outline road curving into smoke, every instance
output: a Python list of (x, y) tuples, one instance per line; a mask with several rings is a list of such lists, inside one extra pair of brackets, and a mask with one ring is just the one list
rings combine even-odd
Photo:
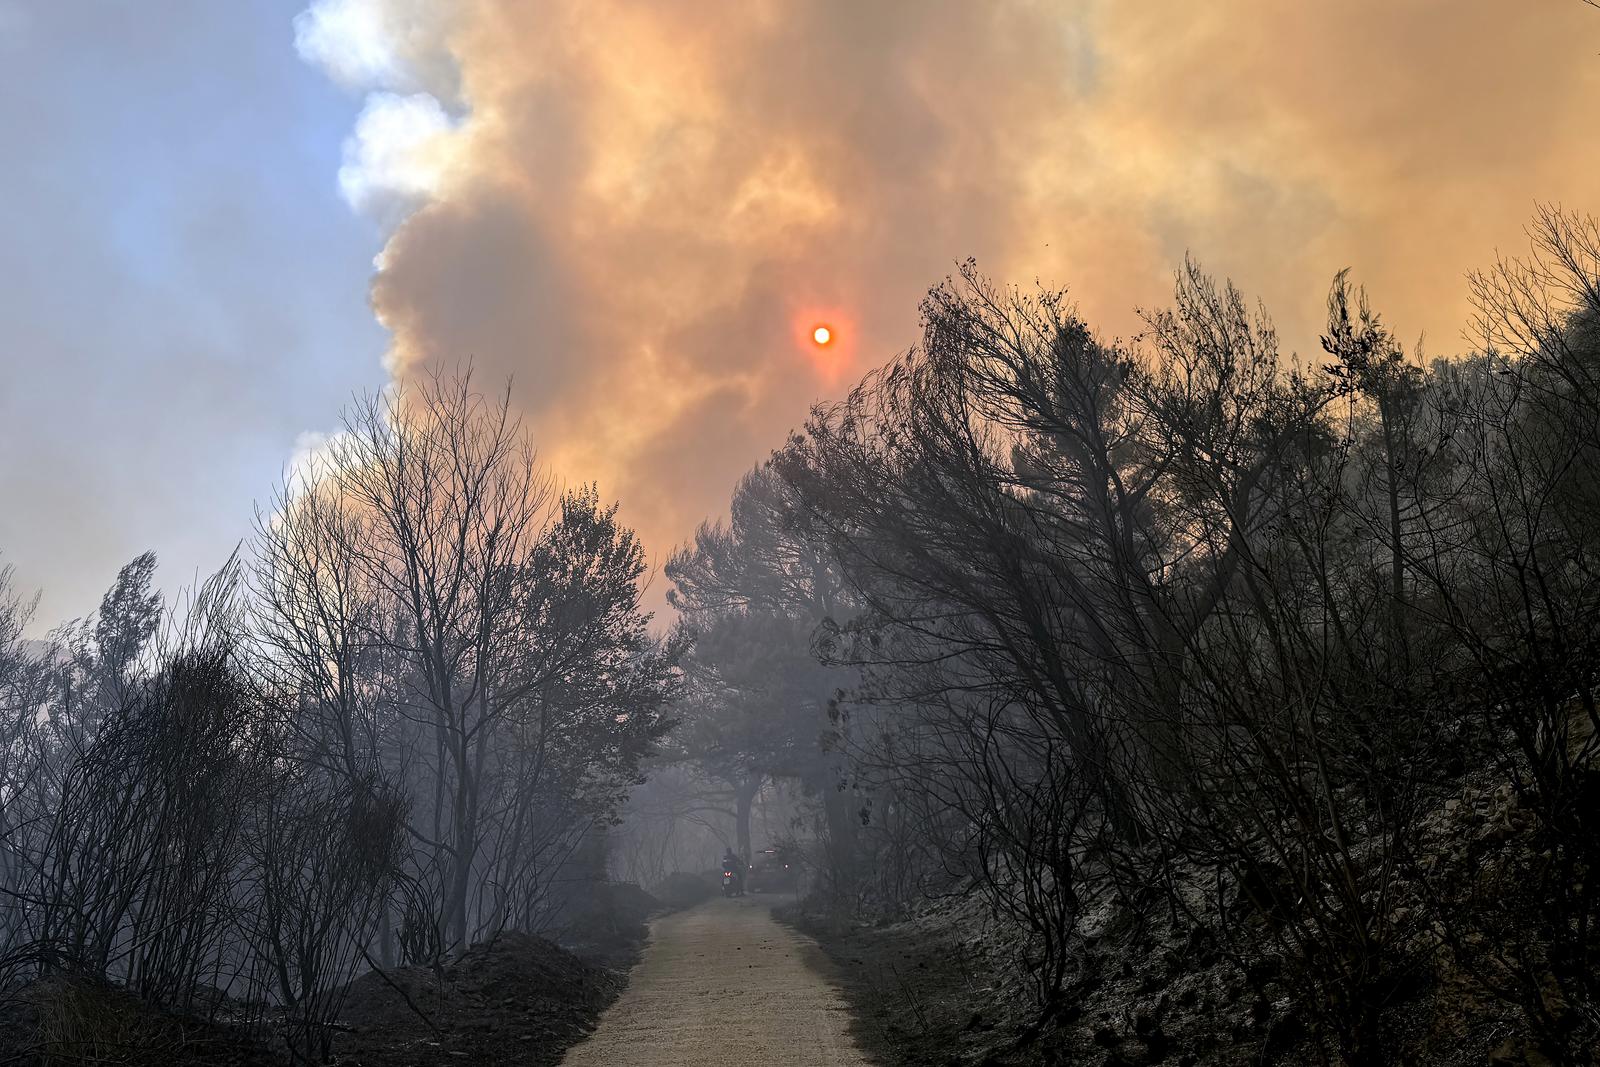
[(603, 1016), (595, 1034), (569, 1052), (563, 1067), (681, 1067), (733, 1063), (758, 1063), (766, 1067), (864, 1067), (868, 1062), (848, 1034), (849, 1014), (839, 993), (826, 977), (824, 957), (811, 941), (773, 920), (768, 905), (758, 899), (718, 899), (654, 922), (648, 949), (631, 974), (627, 991)]

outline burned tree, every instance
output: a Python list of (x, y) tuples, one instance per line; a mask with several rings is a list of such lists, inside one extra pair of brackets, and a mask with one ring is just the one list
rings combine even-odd
[(360, 405), (304, 483), (291, 484), (259, 524), (261, 620), (280, 687), (295, 695), (303, 757), (354, 783), (375, 778), (392, 783), (408, 796), (409, 890), (398, 933), (407, 953), (459, 950), (507, 925), (535, 927), (551, 918), (545, 895), (565, 856), (590, 828), (604, 823), (665, 721), (660, 713), (672, 686), (674, 650), (651, 637), (638, 603), (644, 556), (635, 538), (590, 491), (554, 495), (506, 396), (489, 401), (464, 373)]

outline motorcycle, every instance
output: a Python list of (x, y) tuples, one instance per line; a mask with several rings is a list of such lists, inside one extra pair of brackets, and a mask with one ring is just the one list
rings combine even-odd
[(741, 880), (734, 870), (724, 867), (721, 881), (723, 897), (729, 897), (743, 895), (743, 888)]

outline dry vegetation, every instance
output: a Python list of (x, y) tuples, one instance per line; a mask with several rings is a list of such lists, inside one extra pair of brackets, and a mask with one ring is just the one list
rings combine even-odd
[[(755, 769), (802, 777), (815, 796), (818, 880), (811, 908), (836, 932), (859, 922), (920, 924), (841, 935), (837, 953), (866, 960), (867, 1027), (886, 1008), (905, 1063), (952, 1051), (959, 1061), (1076, 1062), (1085, 1051), (1114, 1060), (1416, 1062), (1588, 1062), (1600, 1037), (1596, 697), (1600, 623), (1600, 230), (1593, 219), (1545, 208), (1530, 225), (1531, 253), (1471, 277), (1479, 349), (1430, 364), (1404, 348), (1345, 275), (1333, 281), (1321, 361), (1285, 360), (1267, 315), (1189, 262), (1178, 274), (1173, 307), (1150, 313), (1136, 342), (1109, 345), (1076, 317), (1064, 294), (1003, 289), (969, 269), (927, 297), (924, 342), (825, 409), (738, 488), (729, 524), (708, 527), (668, 568), (696, 645), (683, 715), (691, 722), (733, 702), (771, 719), (765, 737), (823, 736), (802, 766), (786, 748)], [(975, 906), (993, 936), (980, 953), (928, 949), (968, 935), (973, 911), (929, 911), (952, 895)], [(769, 667), (759, 684), (740, 677), (750, 647)]]
[[(1531, 254), (1472, 277), (1477, 350), (1431, 364), (1405, 349), (1344, 275), (1332, 284), (1322, 358), (1286, 360), (1266, 314), (1189, 262), (1138, 340), (1107, 344), (1054, 292), (1021, 293), (967, 271), (928, 294), (923, 342), (825, 409), (738, 486), (727, 523), (708, 525), (666, 567), (680, 624), (661, 640), (639, 607), (644, 551), (592, 489), (554, 494), (510, 411), (458, 375), (356, 407), (343, 434), (262, 513), (250, 551), (171, 613), (150, 593), (153, 556), (129, 564), (95, 616), (36, 644), (21, 640), (30, 607), (0, 578), (0, 988), (17, 1056), (59, 1062), (433, 1062), (446, 1053), (551, 1063), (615, 993), (652, 901), (607, 881), (615, 868), (662, 877), (730, 844), (749, 858), (758, 831), (810, 869), (804, 913), (846, 970), (866, 1041), (892, 1062), (1591, 1062), (1600, 1036), (1600, 766), (1600, 476), (1600, 225), (1552, 208), (1534, 218)], [(693, 904), (708, 886), (681, 873), (661, 887), (670, 904)]]
[[(8, 593), (0, 613), (0, 702), (5, 712), (0, 776), (0, 992), (40, 1006), (36, 1040), (13, 1030), (16, 1048), (85, 1046), (68, 1035), (99, 1016), (111, 1027), (120, 1014), (71, 1006), (105, 988), (204, 1030), (215, 1025), (297, 1063), (327, 1060), (352, 1030), (347, 1015), (356, 975), (427, 971), (451, 989), (472, 986), (486, 945), (517, 993), (536, 992), (518, 968), (568, 968), (578, 976), (538, 995), (563, 1002), (561, 1027), (536, 1046), (552, 1056), (614, 987), (529, 934), (578, 931), (614, 962), (643, 936), (637, 908), (621, 929), (599, 930), (589, 911), (606, 879), (606, 838), (617, 807), (666, 722), (676, 649), (651, 637), (638, 601), (643, 551), (590, 490), (551, 494), (523, 429), (464, 374), (359, 406), (330, 452), (287, 485), (260, 519), (248, 563), (233, 562), (173, 613), (151, 591), (152, 555), (129, 564), (93, 619), (60, 628), (43, 647), (20, 640), (29, 605)], [(150, 1043), (94, 1034), (81, 1057), (109, 1057), (93, 1048)], [(537, 996), (512, 1013), (551, 1021)]]

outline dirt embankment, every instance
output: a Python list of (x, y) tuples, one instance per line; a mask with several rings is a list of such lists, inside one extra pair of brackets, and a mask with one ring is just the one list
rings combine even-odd
[[(618, 996), (647, 936), (646, 919), (661, 907), (655, 899), (633, 886), (604, 886), (592, 895), (591, 906), (560, 930), (562, 944), (523, 933), (505, 933), (440, 967), (407, 967), (367, 973), (350, 984), (333, 1035), (333, 1062), (364, 1067), (421, 1067), (453, 1062), (530, 1067), (557, 1064), (566, 1050), (592, 1030), (603, 1009)], [(221, 997), (205, 1016), (167, 1011), (107, 982), (57, 976), (0, 994), (0, 1064), (92, 1063), (133, 1067), (274, 1067), (290, 1060), (277, 1034), (276, 1010)]]
[(342, 1062), (378, 1067), (426, 1067), (455, 1060), (536, 1067), (558, 1063), (565, 1051), (591, 1031), (603, 1010), (616, 999), (626, 985), (626, 970), (636, 961), (648, 935), (647, 921), (662, 908), (655, 898), (632, 885), (598, 886), (585, 910), (573, 916), (560, 932), (560, 943), (523, 933), (508, 933), (473, 949), (441, 971), (419, 967), (366, 975), (354, 982), (340, 1019), (346, 1028), (335, 1039), (335, 1053)]
[[(793, 916), (831, 958), (856, 1021), (854, 1037), (875, 1060), (890, 1067), (1223, 1067), (1236, 1064), (1313, 1065), (1338, 1060), (1329, 1043), (1319, 1044), (1304, 1004), (1304, 985), (1291, 980), (1295, 961), (1264, 919), (1236, 900), (1232, 943), (1224, 945), (1206, 925), (1156, 913), (1138, 922), (1128, 910), (1109, 902), (1084, 924), (1069, 1000), (1033, 1040), (1024, 1037), (1039, 1015), (1017, 962), (1020, 931), (994, 920), (977, 899), (955, 897), (931, 903), (914, 917), (890, 923), (826, 921), (813, 913)], [(1454, 947), (1420, 918), (1422, 885), (1403, 881), (1394, 888), (1391, 920), (1412, 939), (1401, 944), (1413, 964), (1391, 988), (1380, 1019), (1394, 1062), (1432, 1067), (1552, 1067), (1558, 1060), (1539, 1051), (1518, 1008), (1484, 988), (1470, 935)], [(1463, 898), (1449, 902), (1463, 923), (1482, 921), (1484, 909), (1504, 915), (1504, 941), (1479, 947), (1482, 955), (1527, 948), (1538, 931), (1519, 927), (1514, 907), (1520, 872), (1539, 860), (1532, 813), (1519, 808), (1509, 786), (1484, 773), (1462, 779), (1459, 794), (1423, 817), (1421, 849), (1438, 885), (1454, 888)]]
[(347, 1029), (335, 1039), (336, 1054), (342, 1062), (387, 1067), (430, 1067), (457, 1057), (480, 1063), (517, 1063), (534, 1067), (557, 1063), (563, 1051), (586, 1034), (602, 1009), (615, 998), (625, 980), (620, 973), (586, 961), (545, 940), (524, 934), (507, 934), (490, 944), (477, 946), (440, 975), (425, 968), (410, 968), (358, 979), (341, 1015)]

